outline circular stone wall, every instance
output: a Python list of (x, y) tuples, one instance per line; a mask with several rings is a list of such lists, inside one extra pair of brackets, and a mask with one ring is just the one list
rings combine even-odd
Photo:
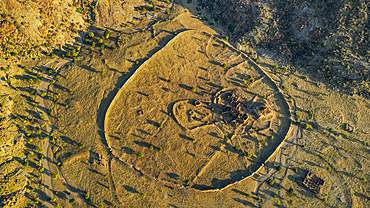
[(122, 161), (156, 178), (178, 184), (186, 184), (200, 190), (219, 189), (249, 176), (254, 172), (274, 153), (276, 149), (283, 141), (290, 127), (290, 117), (289, 108), (283, 96), (276, 86), (266, 74), (244, 55), (226, 44), (222, 41), (208, 34), (194, 31), (187, 31), (178, 35), (163, 48), (138, 68), (134, 75), (124, 84), (112, 102), (106, 114), (105, 129), (107, 142), (114, 155)]

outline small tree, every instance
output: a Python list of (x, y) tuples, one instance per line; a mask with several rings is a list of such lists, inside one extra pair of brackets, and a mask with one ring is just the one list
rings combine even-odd
[(292, 188), (289, 189), (289, 194), (292, 195), (295, 193), (295, 190)]
[(146, 197), (146, 193), (142, 193), (140, 194), (143, 199)]
[(88, 192), (87, 194), (86, 192), (85, 197), (86, 200), (89, 199), (90, 196)]
[(280, 166), (278, 166), (277, 169), (277, 171), (282, 171), (282, 167)]
[(195, 86), (194, 88), (193, 86), (191, 89), (192, 92), (195, 92), (196, 90)]
[(93, 38), (94, 37), (94, 33), (93, 32), (89, 32), (91, 33), (88, 33), (88, 37)]
[(143, 153), (139, 152), (138, 151), (137, 156), (138, 160), (139, 158), (143, 157)]

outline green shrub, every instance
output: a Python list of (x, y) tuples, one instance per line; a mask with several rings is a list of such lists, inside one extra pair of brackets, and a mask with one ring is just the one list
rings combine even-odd
[(146, 197), (146, 193), (142, 193), (140, 194), (143, 199)]
[(163, 150), (162, 147), (159, 147), (158, 150), (160, 152), (164, 151)]
[(192, 87), (191, 90), (193, 92), (197, 91), (196, 90), (196, 87)]
[(273, 185), (275, 181), (275, 178), (272, 179), (271, 177), (268, 182), (270, 185)]
[(40, 166), (38, 169), (40, 173), (41, 171), (41, 174), (44, 170), (44, 168)]
[(150, 150), (154, 150), (152, 149), (155, 147), (151, 146), (149, 148)]
[(226, 136), (224, 138), (225, 143), (226, 142), (230, 139)]
[(226, 65), (228, 64), (224, 63), (221, 65), (225, 68), (228, 66)]
[(185, 181), (186, 185), (189, 185), (191, 181), (189, 180), (187, 180)]
[(52, 177), (53, 179), (57, 179), (58, 178), (58, 174), (56, 173), (52, 173)]
[(69, 200), (70, 205), (71, 204), (73, 204), (77, 201), (73, 198)]
[(364, 177), (362, 178), (363, 182), (367, 182), (367, 179)]
[(158, 127), (161, 128), (163, 128), (163, 123), (160, 123)]
[(325, 204), (328, 204), (328, 202), (327, 198), (324, 198), (323, 201)]
[(240, 150), (242, 148), (240, 146), (236, 145), (235, 148), (236, 150)]
[(143, 153), (139, 152), (138, 151), (137, 156), (138, 160), (139, 158), (143, 157)]
[(307, 130), (310, 126), (306, 123), (304, 125), (305, 130), (306, 128)]
[(282, 167), (280, 166), (278, 166), (277, 169), (277, 171), (282, 171)]
[(80, 149), (86, 146), (82, 143), (79, 143), (78, 146)]
[(327, 171), (331, 172), (329, 171), (333, 170), (329, 167), (327, 169)]
[(246, 152), (246, 156), (247, 158), (251, 158), (252, 156), (252, 154), (248, 152)]

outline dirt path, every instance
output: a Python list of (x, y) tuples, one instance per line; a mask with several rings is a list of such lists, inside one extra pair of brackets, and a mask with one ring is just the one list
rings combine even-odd
[[(281, 147), (276, 154), (276, 158), (274, 162), (275, 164), (283, 167), (287, 167), (287, 161), (295, 154), (293, 153), (289, 156), (291, 157), (287, 157), (282, 154), (282, 150), (283, 150), (289, 145), (294, 145), (294, 149), (293, 152), (297, 151), (296, 150), (296, 145), (293, 144), (298, 142), (297, 141), (297, 136), (299, 131), (299, 127), (296, 125), (293, 126), (292, 134), (284, 143)], [(274, 167), (273, 169), (269, 170), (264, 174), (260, 173), (262, 174), (256, 181), (256, 186), (255, 195), (257, 195), (260, 187), (265, 182), (273, 176), (277, 171)], [(293, 99), (293, 106), (291, 112), (294, 115), (296, 111), (296, 102), (294, 98)], [(283, 81), (280, 76), (274, 75), (280, 80), (279, 84), (279, 88), (283, 85)], [(286, 169), (284, 176), (285, 177), (288, 169)], [(256, 204), (259, 204), (258, 200)], [(287, 96), (289, 96), (288, 93)]]
[[(43, 198), (45, 202), (45, 207), (51, 208), (55, 206), (50, 202), (46, 199), (53, 199), (54, 195), (52, 189), (52, 181), (50, 168), (48, 162), (54, 161), (53, 155), (52, 151), (49, 151), (50, 144), (49, 140), (53, 137), (49, 136), (49, 137), (48, 140), (44, 141), (42, 147), (44, 151), (44, 157), (41, 161), (41, 166), (45, 169), (42, 174), (42, 181), (44, 185), (45, 189), (44, 188), (45, 193), (43, 194)], [(68, 63), (73, 61), (73, 59), (67, 60), (69, 59), (57, 59), (59, 60), (52, 61), (44, 65), (44, 71), (48, 68), (53, 68), (57, 72), (52, 75), (47, 75), (42, 79), (42, 83), (39, 86), (37, 92), (39, 95), (44, 92), (48, 92), (50, 84), (50, 80), (53, 80), (54, 77), (64, 65)], [(47, 110), (44, 103), (44, 99), (40, 96), (36, 97), (36, 102), (39, 102), (38, 111), (45, 116), (45, 121), (50, 121)], [(53, 128), (52, 124), (47, 122), (46, 125), (46, 133), (49, 135), (53, 132)], [(68, 185), (63, 177), (59, 174), (60, 180), (64, 181), (70, 193), (71, 193), (75, 196), (78, 196), (78, 193), (73, 192)], [(77, 37), (78, 46), (82, 47), (82, 39)], [(80, 33), (80, 37), (84, 35), (84, 33)], [(81, 48), (78, 52), (78, 56), (79, 55)], [(77, 201), (81, 203), (81, 200), (77, 200)]]

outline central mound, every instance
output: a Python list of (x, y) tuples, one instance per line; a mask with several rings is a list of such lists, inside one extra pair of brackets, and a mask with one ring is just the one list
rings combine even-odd
[(273, 81), (252, 61), (246, 56), (214, 36), (202, 32), (192, 31), (185, 31), (173, 38), (167, 45), (139, 67), (135, 73), (123, 86), (116, 95), (107, 111), (105, 123), (105, 131), (107, 142), (114, 155), (122, 161), (133, 166), (143, 172), (156, 178), (178, 184), (187, 184), (195, 189), (202, 190), (219, 189), (243, 179), (251, 175), (261, 167), (283, 141), (290, 127), (290, 117), (289, 108), (283, 96)]

